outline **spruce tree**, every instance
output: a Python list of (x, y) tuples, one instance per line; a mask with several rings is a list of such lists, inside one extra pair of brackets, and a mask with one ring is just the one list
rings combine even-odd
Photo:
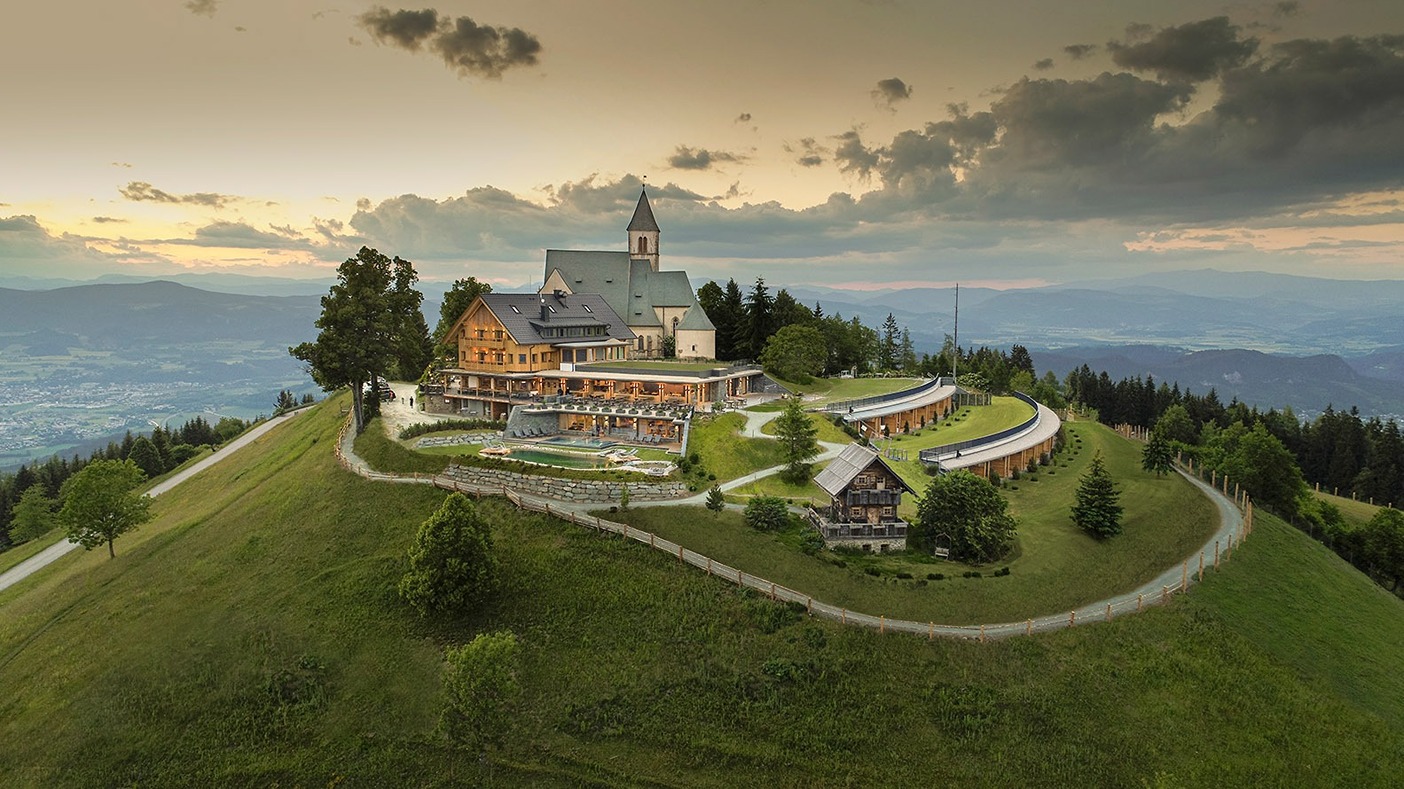
[(719, 485), (714, 485), (708, 492), (705, 504), (706, 508), (714, 513), (719, 513), (724, 509), (725, 503), (723, 494)]
[(1075, 503), (1071, 511), (1073, 522), (1093, 536), (1102, 539), (1120, 534), (1122, 530), (1121, 519), (1123, 509), (1119, 503), (1119, 492), (1101, 457), (1101, 452), (1096, 452), (1088, 470), (1082, 477), (1075, 495)]
[(789, 399), (782, 414), (775, 420), (776, 434), (783, 448), (786, 467), (780, 475), (784, 480), (793, 484), (800, 484), (807, 480), (810, 467), (809, 461), (820, 452), (817, 440), (818, 429), (803, 411), (798, 396)]
[(1163, 476), (1173, 470), (1173, 457), (1171, 447), (1167, 439), (1158, 432), (1152, 431), (1148, 442), (1143, 449), (1142, 458), (1142, 466), (1143, 470), (1154, 473), (1158, 476)]

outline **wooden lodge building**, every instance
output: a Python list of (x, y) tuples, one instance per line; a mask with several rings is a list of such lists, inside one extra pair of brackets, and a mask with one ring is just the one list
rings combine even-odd
[(832, 498), (828, 507), (809, 509), (808, 518), (829, 548), (843, 545), (854, 546), (871, 551), (905, 550), (908, 525), (897, 514), (903, 492), (916, 494), (883, 459), (877, 449), (853, 443), (815, 477), (815, 483)]
[[(536, 294), (488, 293), (473, 301), (447, 335), (456, 345), (455, 364), (442, 372), (441, 383), (421, 395), (428, 410), (508, 421), (509, 436), (534, 437), (573, 433), (681, 447), (686, 421), (693, 409), (759, 392), (767, 382), (759, 366), (698, 362), (715, 354), (715, 329), (697, 301), (684, 271), (658, 271), (659, 231), (646, 195), (641, 195), (628, 229), (628, 252), (548, 251), (544, 287)], [(637, 361), (660, 356), (666, 336), (675, 341), (679, 363)]]

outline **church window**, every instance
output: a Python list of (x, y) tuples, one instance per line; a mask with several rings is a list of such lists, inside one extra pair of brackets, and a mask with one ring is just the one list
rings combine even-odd
[(638, 239), (638, 250), (639, 254), (648, 254), (648, 249), (647, 238), (641, 235)]

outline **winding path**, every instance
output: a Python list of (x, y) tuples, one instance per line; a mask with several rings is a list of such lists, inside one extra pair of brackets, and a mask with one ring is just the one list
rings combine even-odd
[[(245, 432), (209, 456), (150, 488), (146, 494), (155, 498), (223, 460), (233, 453), (252, 442), (278, 425), (302, 413), (302, 408), (267, 420)], [(81, 546), (63, 539), (52, 545), (0, 575), (0, 591), (8, 588)]]
[[(737, 585), (752, 588), (775, 599), (804, 606), (809, 614), (851, 625), (924, 636), (983, 640), (1050, 631), (1097, 621), (1105, 621), (1167, 601), (1171, 594), (1184, 591), (1234, 550), (1252, 530), (1252, 506), (1244, 497), (1243, 510), (1223, 492), (1183, 470), (1175, 469), (1216, 503), (1220, 526), (1199, 551), (1136, 589), (1093, 602), (1070, 611), (1029, 618), (1023, 621), (964, 625), (948, 625), (891, 618), (853, 611), (819, 601), (811, 596), (723, 564), (657, 535), (587, 514), (601, 503), (568, 502), (517, 493), (504, 487), (467, 485), (447, 477), (405, 476), (374, 471), (354, 453), (352, 432), (344, 429), (338, 443), (343, 465), (358, 474), (372, 480), (422, 484), (481, 495), (504, 495), (518, 507), (555, 516), (575, 524), (632, 539)], [(780, 471), (784, 466), (775, 466), (720, 485), (723, 490), (734, 489)], [(647, 506), (672, 506), (704, 503), (707, 494), (701, 494), (662, 502), (649, 502)], [(759, 426), (775, 417), (765, 414), (757, 416), (747, 413), (746, 435), (760, 435)], [(830, 459), (843, 449), (843, 444), (823, 443), (825, 450), (816, 460)]]

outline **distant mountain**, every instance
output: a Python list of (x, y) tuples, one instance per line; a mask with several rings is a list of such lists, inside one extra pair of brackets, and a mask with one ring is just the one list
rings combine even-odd
[(223, 341), (245, 341), (279, 344), (296, 343), (316, 337), (313, 324), (320, 313), (320, 299), (314, 296), (250, 296), (211, 292), (169, 282), (156, 281), (137, 284), (93, 284), (43, 291), (0, 290), (0, 335), (23, 335), (21, 344), (33, 342), (53, 343), (52, 332), (77, 338), (78, 347), (101, 350), (136, 349), (151, 345), (167, 345)]
[(1051, 370), (1061, 378), (1084, 363), (1094, 371), (1105, 370), (1114, 381), (1127, 377), (1152, 375), (1157, 381), (1177, 384), (1202, 395), (1212, 387), (1225, 404), (1234, 398), (1261, 409), (1290, 406), (1300, 414), (1313, 414), (1332, 404), (1338, 408), (1357, 406), (1366, 414), (1404, 416), (1404, 391), (1397, 383), (1361, 375), (1339, 356), (1327, 354), (1300, 357), (1272, 355), (1246, 350), (1217, 350), (1190, 352), (1142, 346), (1110, 347), (1101, 346), (1031, 352), (1037, 370)]
[(1346, 360), (1355, 371), (1365, 376), (1398, 382), (1404, 382), (1404, 346), (1397, 346), (1361, 356), (1353, 357)]

